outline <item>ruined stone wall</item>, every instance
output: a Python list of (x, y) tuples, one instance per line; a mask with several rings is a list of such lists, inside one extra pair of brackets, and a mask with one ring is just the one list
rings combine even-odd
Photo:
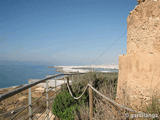
[(118, 86), (117, 93), (118, 97), (117, 98), (121, 104), (128, 105), (134, 108), (135, 109), (141, 109), (147, 105), (153, 96), (159, 97), (160, 95), (160, 55), (146, 54), (140, 54), (127, 55), (119, 57), (119, 73)]
[(127, 105), (134, 108), (135, 109), (143, 109), (142, 106), (144, 107), (148, 104), (152, 97), (153, 96), (160, 96), (160, 0), (138, 0), (138, 4), (128, 17), (127, 22), (128, 23), (127, 30), (128, 28), (127, 35), (127, 54), (119, 57), (119, 74), (117, 92), (117, 101), (121, 104)]
[(138, 52), (156, 54), (156, 53), (160, 53), (160, 0), (138, 0), (139, 2), (139, 3), (135, 8), (133, 11), (131, 11), (129, 16), (128, 17), (127, 21), (128, 25), (127, 30), (128, 28), (127, 41), (127, 54), (133, 54)]

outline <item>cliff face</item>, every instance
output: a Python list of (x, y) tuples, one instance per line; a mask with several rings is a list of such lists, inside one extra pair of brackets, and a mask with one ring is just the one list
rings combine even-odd
[(160, 0), (138, 0), (138, 4), (133, 11), (131, 11), (129, 16), (128, 17), (127, 21), (128, 25), (127, 46), (127, 54), (142, 53), (159, 54), (160, 52)]

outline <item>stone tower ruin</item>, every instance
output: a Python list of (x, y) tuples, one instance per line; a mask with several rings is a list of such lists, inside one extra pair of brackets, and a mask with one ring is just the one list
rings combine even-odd
[(157, 98), (160, 94), (160, 0), (137, 0), (138, 4), (133, 11), (130, 12), (130, 14), (127, 19), (127, 54), (125, 55), (119, 56), (119, 74), (117, 92), (117, 99), (121, 104), (128, 105), (136, 109), (140, 109), (142, 106), (146, 106), (153, 96), (157, 96)]

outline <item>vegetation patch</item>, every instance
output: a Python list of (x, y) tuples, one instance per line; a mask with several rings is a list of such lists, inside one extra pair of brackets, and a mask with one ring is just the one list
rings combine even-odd
[[(63, 85), (61, 89), (61, 92), (58, 94), (57, 95), (53, 102), (52, 109), (53, 114), (62, 120), (69, 120), (80, 119), (87, 120), (88, 118), (88, 106), (89, 104), (88, 89), (85, 93), (79, 100), (74, 100), (69, 93), (66, 85)], [(116, 95), (117, 81), (118, 77), (118, 73), (107, 73), (89, 72), (91, 73), (75, 75), (69, 78), (72, 80), (71, 89), (72, 92), (75, 97), (76, 97), (80, 96), (83, 92), (85, 88), (88, 83), (92, 84), (92, 86), (102, 93), (107, 96), (109, 96), (114, 99)], [(94, 97), (99, 96), (93, 92), (94, 96), (93, 94)], [(94, 104), (94, 108), (94, 110), (96, 106)], [(95, 104), (97, 103), (93, 103)]]
[[(146, 108), (146, 112), (149, 114), (160, 116), (160, 101), (159, 97), (153, 96), (150, 104), (148, 104)], [(159, 120), (159, 118), (154, 118), (154, 120)]]

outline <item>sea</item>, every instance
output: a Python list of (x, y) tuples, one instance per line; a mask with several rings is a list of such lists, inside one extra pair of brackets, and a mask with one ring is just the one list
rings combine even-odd
[[(25, 64), (26, 65), (20, 64), (8, 64), (10, 65), (6, 64), (4, 65), (0, 64), (0, 88), (9, 88), (7, 87), (17, 86), (25, 84), (29, 83), (28, 82), (28, 80), (33, 79), (41, 79), (47, 76), (48, 75), (53, 75), (58, 73), (60, 72), (57, 72), (55, 68), (48, 68), (48, 65), (41, 65)], [(94, 69), (95, 71), (108, 72), (118, 72), (118, 70), (116, 69), (107, 69), (98, 68)], [(84, 69), (87, 70), (91, 70), (89, 69)]]
[(46, 65), (0, 65), (0, 88), (4, 88), (20, 85), (27, 84), (29, 79), (41, 79), (47, 76), (48, 75), (52, 75), (58, 73), (55, 68), (48, 68), (48, 66)]

